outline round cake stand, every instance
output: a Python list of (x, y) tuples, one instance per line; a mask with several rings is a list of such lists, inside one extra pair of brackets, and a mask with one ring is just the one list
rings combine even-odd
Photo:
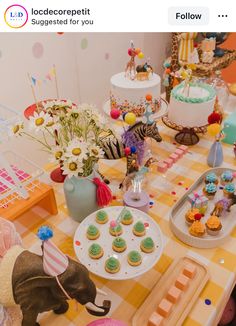
[[(161, 98), (161, 107), (159, 111), (155, 113), (154, 113), (152, 117), (154, 121), (156, 121), (166, 115), (168, 110), (168, 103), (165, 99)], [(110, 100), (107, 100), (103, 106), (103, 111), (104, 111), (106, 115), (110, 117)], [(142, 117), (137, 117), (137, 121), (141, 121), (142, 119)], [(123, 121), (122, 117), (121, 115), (118, 119)]]
[(180, 144), (188, 146), (194, 145), (198, 143), (199, 141), (199, 137), (197, 134), (201, 133), (202, 134), (206, 133), (206, 131), (207, 125), (198, 127), (186, 127), (178, 125), (170, 120), (167, 115), (161, 118), (164, 124), (168, 127), (177, 131), (179, 132), (175, 135), (175, 140)]

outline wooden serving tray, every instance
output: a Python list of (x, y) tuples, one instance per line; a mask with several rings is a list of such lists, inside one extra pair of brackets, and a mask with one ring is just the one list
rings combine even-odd
[[(182, 197), (178, 201), (173, 207), (170, 214), (170, 227), (175, 236), (185, 243), (193, 247), (202, 248), (214, 248), (219, 246), (223, 244), (233, 229), (236, 224), (235, 213), (236, 215), (236, 205), (232, 206), (231, 212), (226, 212), (224, 216), (220, 217), (222, 228), (219, 234), (214, 236), (206, 234), (201, 237), (196, 237), (192, 236), (189, 232), (189, 227), (185, 222), (185, 215), (188, 210), (191, 209), (191, 205), (188, 200), (188, 195), (194, 192), (202, 190), (204, 188), (206, 175), (213, 172), (218, 176), (219, 180), (221, 175), (225, 170), (229, 170), (236, 173), (236, 170), (228, 168), (214, 168), (208, 170), (203, 173), (200, 177)], [(206, 212), (204, 217), (201, 219), (204, 224), (210, 216), (210, 214), (214, 208), (214, 204), (219, 200), (223, 198), (223, 190), (218, 189), (214, 199), (208, 201), (208, 208)], [(235, 178), (233, 183), (236, 183)], [(219, 181), (218, 188), (220, 185)]]
[(208, 280), (210, 276), (207, 267), (200, 262), (191, 257), (186, 256), (175, 260), (168, 269), (155, 286), (150, 294), (142, 305), (137, 311), (134, 316), (132, 320), (132, 326), (148, 326), (148, 321), (152, 313), (156, 311), (158, 305), (163, 298), (165, 298), (168, 291), (171, 286), (175, 284), (175, 281), (186, 265), (188, 263), (194, 264), (197, 268), (194, 278), (190, 280), (190, 283), (187, 289), (183, 292), (179, 301), (174, 305), (172, 310), (169, 316), (164, 319), (163, 326), (181, 326), (183, 322), (188, 315), (191, 309), (198, 298), (201, 292)]

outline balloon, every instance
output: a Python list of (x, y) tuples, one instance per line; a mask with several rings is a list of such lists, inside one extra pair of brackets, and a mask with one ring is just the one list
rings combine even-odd
[(215, 123), (213, 124), (212, 124), (207, 127), (207, 131), (209, 135), (214, 136), (215, 136), (220, 133), (221, 129), (221, 128), (220, 124)]
[(139, 60), (140, 59), (143, 59), (144, 57), (144, 55), (141, 51), (138, 55)]
[(132, 112), (128, 112), (125, 116), (124, 120), (127, 124), (132, 125), (136, 122), (136, 115), (133, 113)]
[(110, 112), (110, 114), (111, 118), (116, 120), (117, 119), (120, 117), (121, 111), (117, 109), (113, 108)]
[(141, 51), (141, 49), (140, 48), (136, 48), (135, 51), (136, 54), (138, 55)]
[(147, 102), (148, 101), (152, 101), (152, 95), (151, 94), (147, 94), (146, 97)]
[(129, 48), (128, 51), (128, 55), (131, 56), (132, 54), (132, 48)]

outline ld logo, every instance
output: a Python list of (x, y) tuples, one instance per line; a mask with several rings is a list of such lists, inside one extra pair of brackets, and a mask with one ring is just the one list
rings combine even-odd
[(4, 18), (7, 25), (12, 28), (20, 28), (24, 26), (27, 23), (28, 19), (28, 14), (27, 10), (23, 6), (16, 4), (14, 5), (12, 5), (7, 8), (4, 14)]

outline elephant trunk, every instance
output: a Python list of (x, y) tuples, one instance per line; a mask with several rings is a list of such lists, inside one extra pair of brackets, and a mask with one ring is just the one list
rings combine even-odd
[(90, 302), (88, 302), (85, 306), (88, 312), (92, 315), (99, 316), (103, 316), (107, 315), (110, 310), (111, 304), (111, 302), (107, 300), (105, 300), (104, 299), (102, 307), (94, 303)]

